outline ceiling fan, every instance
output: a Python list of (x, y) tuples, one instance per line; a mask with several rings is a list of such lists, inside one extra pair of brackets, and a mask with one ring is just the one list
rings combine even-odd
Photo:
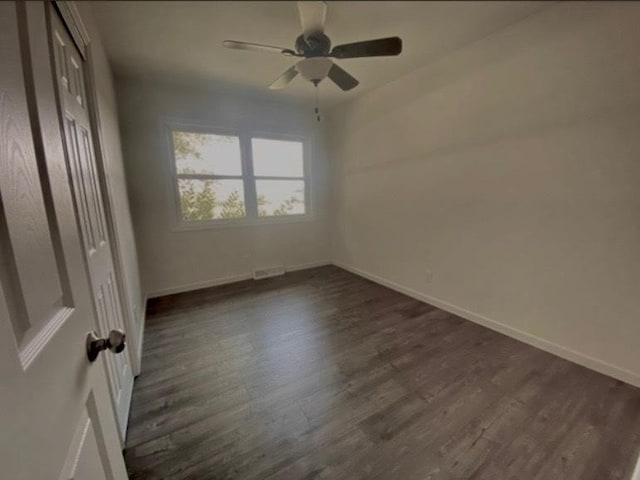
[(345, 91), (355, 88), (360, 82), (332, 61), (331, 58), (342, 59), (383, 56), (392, 56), (399, 55), (402, 50), (402, 40), (398, 37), (392, 37), (363, 41), (340, 45), (331, 48), (331, 41), (324, 31), (327, 9), (327, 2), (323, 1), (297, 1), (303, 33), (296, 38), (294, 49), (229, 40), (222, 42), (225, 47), (234, 49), (278, 53), (286, 56), (303, 58), (278, 77), (268, 88), (273, 89), (283, 89), (299, 74), (316, 86), (326, 77), (330, 79), (340, 88)]

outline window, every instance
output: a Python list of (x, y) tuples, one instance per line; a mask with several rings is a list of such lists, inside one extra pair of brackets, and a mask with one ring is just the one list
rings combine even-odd
[(171, 134), (179, 223), (186, 226), (248, 221), (266, 221), (280, 217), (304, 217), (308, 212), (308, 187), (305, 158), (305, 142), (299, 139), (221, 134), (191, 129), (172, 128)]
[(172, 134), (174, 157), (177, 179), (181, 219), (185, 221), (201, 221), (230, 218), (244, 218), (246, 214), (239, 137), (174, 130)]
[(295, 141), (288, 141), (259, 138), (252, 138), (253, 169), (257, 202), (257, 212), (260, 217), (283, 215), (305, 215), (305, 189), (303, 151), (303, 143)]

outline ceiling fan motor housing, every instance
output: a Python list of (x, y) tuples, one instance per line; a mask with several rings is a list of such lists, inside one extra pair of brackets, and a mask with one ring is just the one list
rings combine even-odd
[(302, 35), (298, 36), (295, 42), (295, 48), (297, 53), (306, 57), (313, 57), (326, 56), (329, 54), (331, 47), (331, 42), (328, 36), (321, 32), (317, 32), (306, 36)]

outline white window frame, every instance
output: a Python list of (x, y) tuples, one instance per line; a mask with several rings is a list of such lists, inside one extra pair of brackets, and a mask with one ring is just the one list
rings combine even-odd
[[(173, 222), (173, 231), (208, 229), (226, 227), (262, 225), (304, 222), (312, 220), (313, 216), (310, 167), (311, 163), (311, 141), (308, 136), (295, 134), (258, 130), (236, 129), (224, 128), (201, 124), (172, 121), (164, 121), (164, 128), (167, 140), (167, 155), (170, 175), (170, 207), (172, 211)], [(198, 179), (242, 179), (244, 188), (244, 200), (246, 216), (241, 218), (201, 220), (183, 220), (182, 213), (178, 180), (180, 176), (177, 171), (173, 141), (173, 131), (180, 131), (218, 135), (233, 136), (239, 138), (241, 162), (241, 175), (223, 175), (195, 174), (189, 176)], [(261, 139), (293, 141), (302, 143), (303, 149), (303, 177), (263, 176), (254, 176), (253, 172), (252, 139)], [(259, 217), (257, 213), (257, 204), (256, 181), (261, 179), (282, 180), (304, 180), (304, 191), (305, 213), (288, 215)]]

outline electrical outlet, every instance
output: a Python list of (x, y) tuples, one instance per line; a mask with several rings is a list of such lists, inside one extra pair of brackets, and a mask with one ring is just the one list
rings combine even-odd
[(424, 274), (424, 279), (425, 283), (432, 283), (434, 278), (434, 274), (432, 270), (429, 269), (425, 269)]

